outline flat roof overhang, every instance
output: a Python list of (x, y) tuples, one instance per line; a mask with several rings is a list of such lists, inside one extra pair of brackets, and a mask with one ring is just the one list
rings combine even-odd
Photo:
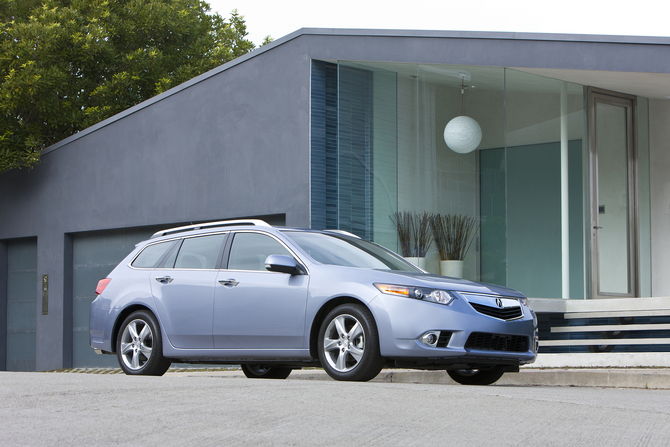
[(397, 64), (410, 63), (419, 64), (464, 65), (490, 67), (503, 67), (551, 78), (652, 99), (670, 99), (670, 37), (581, 35), (495, 32), (480, 32), (344, 29), (318, 29), (304, 28), (279, 40), (308, 37), (333, 39), (332, 46), (321, 48), (310, 43), (313, 58), (318, 59), (318, 53), (324, 52), (323, 60), (335, 62), (339, 60)]

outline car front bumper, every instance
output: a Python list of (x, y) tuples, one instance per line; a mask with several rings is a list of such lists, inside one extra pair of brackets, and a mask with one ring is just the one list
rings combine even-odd
[[(510, 365), (520, 365), (534, 362), (537, 354), (537, 325), (535, 317), (529, 307), (522, 305), (520, 317), (508, 321), (483, 314), (475, 310), (461, 294), (449, 305), (445, 305), (407, 298), (381, 294), (369, 303), (378, 325), (381, 355), (394, 360), (398, 366), (408, 363), (416, 367), (422, 366), (440, 368), (451, 365), (495, 364)], [(441, 336), (440, 342), (434, 346), (430, 346), (421, 341), (422, 335), (433, 331)]]

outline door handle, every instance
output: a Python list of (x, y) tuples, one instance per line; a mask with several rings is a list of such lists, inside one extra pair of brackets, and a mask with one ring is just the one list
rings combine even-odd
[(235, 287), (236, 286), (240, 283), (239, 282), (233, 279), (229, 279), (227, 280), (219, 280), (219, 283), (225, 286)]
[(600, 226), (593, 226), (593, 229), (601, 229), (604, 227)]
[(169, 276), (165, 276), (163, 277), (159, 277), (155, 278), (155, 280), (162, 284), (167, 284), (172, 282), (173, 280), (174, 279)]

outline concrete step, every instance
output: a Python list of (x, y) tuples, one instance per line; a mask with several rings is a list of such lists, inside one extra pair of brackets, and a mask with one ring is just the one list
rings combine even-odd
[[(518, 373), (507, 373), (494, 385), (499, 386), (557, 386), (655, 389), (670, 390), (670, 369), (648, 369), (638, 368), (622, 369), (602, 368), (584, 369), (572, 368), (554, 369), (524, 368)], [(445, 371), (392, 370), (384, 370), (371, 382), (432, 384), (457, 385), (448, 375)], [(204, 371), (188, 370), (180, 372), (177, 368), (169, 371), (169, 375), (201, 377), (245, 378), (243, 371)], [(293, 370), (288, 380), (333, 380), (321, 369)]]

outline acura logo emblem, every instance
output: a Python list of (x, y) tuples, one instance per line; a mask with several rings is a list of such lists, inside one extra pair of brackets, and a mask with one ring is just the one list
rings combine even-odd
[(503, 308), (503, 303), (501, 299), (500, 298), (496, 298), (496, 303), (499, 308)]

